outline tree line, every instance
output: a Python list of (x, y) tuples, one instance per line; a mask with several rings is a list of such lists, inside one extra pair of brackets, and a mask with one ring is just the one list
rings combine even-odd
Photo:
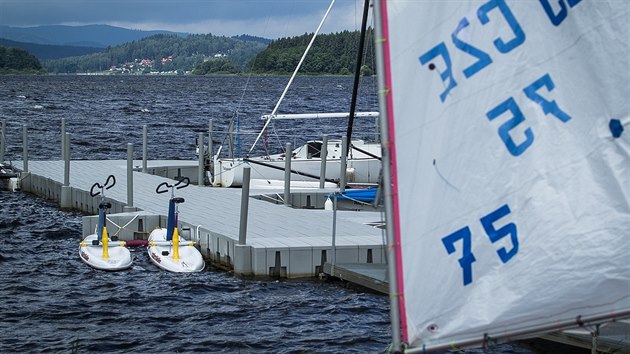
[[(321, 34), (315, 40), (299, 72), (311, 74), (349, 75), (355, 73), (357, 55), (361, 33), (357, 31), (345, 31), (332, 34)], [(312, 37), (312, 34), (305, 34), (297, 37), (281, 38), (271, 42), (267, 48), (256, 56), (250, 64), (252, 73), (278, 74), (287, 74), (293, 72)], [(374, 31), (370, 28), (367, 32), (365, 50), (363, 56), (361, 71), (362, 75), (374, 75), (375, 62), (372, 41)]]
[(28, 73), (41, 74), (46, 72), (37, 58), (33, 55), (22, 49), (0, 46), (0, 74), (19, 74)]
[(151, 71), (189, 71), (205, 61), (217, 57), (228, 61), (241, 71), (253, 56), (265, 48), (265, 44), (253, 41), (246, 41), (228, 37), (209, 34), (190, 35), (186, 37), (181, 37), (174, 35), (160, 34), (114, 47), (108, 47), (102, 53), (45, 61), (44, 66), (52, 73), (67, 73), (100, 72), (108, 70), (113, 67), (132, 63), (138, 59), (147, 59), (152, 61)]

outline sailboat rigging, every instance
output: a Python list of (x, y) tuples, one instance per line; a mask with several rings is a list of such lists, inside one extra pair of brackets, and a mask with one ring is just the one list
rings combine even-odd
[(630, 2), (615, 0), (589, 1), (574, 0), (538, 1), (494, 0), (438, 1), (375, 0), (377, 56), (388, 242), (393, 349), (421, 352), (499, 342), (630, 317), (630, 157), (630, 24)]

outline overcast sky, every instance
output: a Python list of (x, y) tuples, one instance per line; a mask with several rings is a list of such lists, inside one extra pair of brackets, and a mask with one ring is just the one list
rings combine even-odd
[[(74, 25), (97, 24), (106, 24), (133, 29), (150, 30), (165, 30), (194, 33), (211, 33), (217, 35), (226, 35), (249, 34), (269, 38), (298, 35), (315, 31), (331, 0), (0, 0), (0, 25), (23, 27), (57, 24)], [(336, 0), (334, 7), (322, 30), (323, 33), (337, 32), (346, 29), (351, 30), (360, 29), (361, 13), (364, 0)]]

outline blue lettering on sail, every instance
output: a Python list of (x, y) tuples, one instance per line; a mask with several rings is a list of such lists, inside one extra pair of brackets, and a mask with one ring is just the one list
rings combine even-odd
[(531, 100), (539, 104), (542, 108), (545, 115), (552, 114), (556, 117), (563, 122), (568, 122), (571, 118), (568, 114), (561, 110), (555, 100), (549, 101), (540, 96), (537, 91), (544, 86), (550, 93), (555, 87), (555, 86), (549, 74), (545, 74), (544, 76), (540, 78), (530, 85), (524, 89), (526, 96)]
[(478, 17), (482, 25), (484, 25), (489, 22), (488, 13), (495, 8), (499, 9), (515, 36), (514, 38), (507, 42), (507, 43), (500, 38), (495, 39), (494, 43), (496, 48), (502, 53), (507, 53), (519, 46), (525, 41), (526, 36), (510, 9), (504, 0), (493, 0), (481, 6), (478, 10)]
[(470, 44), (465, 42), (457, 37), (457, 36), (461, 30), (469, 25), (468, 19), (463, 18), (460, 23), (457, 29), (452, 33), (451, 37), (454, 44), (457, 48), (479, 59), (473, 64), (462, 71), (467, 79), (472, 76), (479, 71), (492, 63), (492, 60), (489, 55), (476, 47)]
[[(500, 207), (489, 214), (481, 218), (480, 221), (491, 243), (493, 244), (509, 235), (512, 245), (509, 251), (504, 247), (500, 248), (496, 252), (503, 264), (508, 263), (518, 252), (519, 246), (516, 224), (510, 222), (499, 228), (495, 228), (495, 223), (501, 219), (509, 215), (511, 211), (508, 205), (505, 204)], [(455, 243), (460, 240), (462, 241), (462, 256), (457, 260), (463, 272), (463, 285), (466, 286), (473, 282), (473, 273), (472, 264), (476, 259), (472, 252), (472, 234), (469, 227), (466, 226), (442, 238), (441, 240), (449, 256), (456, 252)]]
[[(524, 131), (525, 139), (522, 143), (516, 144), (510, 135), (510, 131), (526, 120), (525, 117), (519, 107), (514, 98), (511, 97), (486, 113), (487, 118), (491, 121), (508, 111), (512, 113), (512, 117), (498, 128), (498, 134), (508, 150), (514, 156), (520, 156), (531, 146), (534, 141), (534, 133), (529, 127)], [(555, 100), (548, 100), (542, 97), (538, 91), (544, 86), (548, 92), (554, 91), (555, 85), (550, 75), (547, 73), (522, 90), (530, 100), (540, 105), (545, 115), (551, 114), (564, 123), (568, 122), (572, 117), (561, 109)]]
[(445, 90), (440, 94), (440, 98), (443, 103), (445, 101), (446, 97), (453, 88), (457, 86), (457, 84), (453, 76), (452, 71), (452, 66), (451, 61), (448, 50), (444, 42), (441, 42), (436, 46), (426, 53), (419, 57), (420, 63), (423, 65), (427, 63), (433, 59), (439, 56), (443, 58), (445, 65), (445, 70), (440, 73), (442, 81), (446, 82), (448, 79), (448, 83)]
[(471, 251), (471, 232), (468, 226), (461, 229), (443, 238), (442, 241), (449, 255), (455, 252), (455, 248), (454, 244), (459, 240), (462, 240), (462, 257), (458, 261), (463, 271), (463, 282), (465, 286), (472, 282), (472, 263), (477, 261)]
[(519, 107), (514, 99), (511, 96), (509, 99), (503, 102), (493, 109), (487, 112), (487, 117), (491, 121), (508, 111), (512, 113), (512, 118), (511, 118), (500, 126), (498, 130), (499, 135), (510, 153), (514, 156), (519, 156), (534, 142), (534, 135), (530, 127), (524, 130), (525, 140), (519, 144), (515, 143), (510, 134), (510, 131), (515, 128), (520, 124), (525, 121), (525, 118)]
[[(553, 10), (549, 0), (539, 0), (542, 6), (553, 25), (558, 26), (564, 21), (568, 14), (568, 10), (566, 5), (565, 0), (556, 0), (560, 6), (560, 10), (556, 14)], [(573, 8), (576, 5), (582, 1), (580, 0), (568, 0), (569, 7)]]
[(503, 263), (507, 263), (518, 251), (518, 244), (517, 229), (515, 223), (509, 223), (497, 229), (495, 229), (494, 223), (506, 215), (510, 214), (510, 207), (506, 204), (484, 217), (479, 219), (491, 242), (494, 243), (509, 235), (512, 243), (512, 248), (508, 251), (504, 247), (496, 251)]
[[(522, 45), (526, 39), (526, 35), (507, 4), (504, 0), (490, 0), (478, 8), (477, 15), (479, 21), (482, 26), (488, 24), (490, 20), (488, 13), (496, 9), (498, 9), (515, 36), (507, 41), (502, 38), (496, 38), (493, 42), (499, 53), (505, 54)], [(459, 36), (460, 32), (470, 25), (468, 18), (464, 17), (459, 22), (457, 27), (451, 34), (451, 40), (454, 46), (461, 51), (478, 59), (477, 61), (461, 70), (467, 79), (490, 66), (494, 62), (489, 53), (482, 51), (479, 46), (465, 41)], [(446, 83), (446, 88), (440, 95), (441, 102), (445, 102), (448, 95), (457, 85), (453, 72), (453, 68), (450, 55), (446, 43), (442, 41), (419, 57), (421, 65), (429, 64), (429, 69), (434, 70), (435, 64), (430, 61), (441, 56), (446, 67), (444, 71), (440, 72), (441, 80)]]

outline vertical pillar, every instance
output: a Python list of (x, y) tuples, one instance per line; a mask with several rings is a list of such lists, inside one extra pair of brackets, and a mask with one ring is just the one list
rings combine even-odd
[(213, 156), (213, 123), (212, 119), (209, 119), (208, 127), (208, 154), (210, 160)]
[(70, 137), (71, 139), (70, 133), (65, 133), (63, 141), (64, 143), (63, 151), (64, 161), (64, 186), (69, 186), (70, 172)]
[(286, 143), (285, 154), (285, 166), (284, 189), (284, 204), (288, 206), (290, 203), (290, 192), (291, 170), (292, 148), (292, 143)]
[(324, 134), (322, 141), (322, 145), (320, 151), (321, 163), (320, 172), (320, 176), (319, 189), (323, 189), (325, 185), (326, 172), (327, 158), (327, 153), (328, 137)]
[(198, 133), (198, 186), (203, 186), (205, 185), (204, 180), (205, 169), (204, 168), (204, 134), (202, 133)]
[(333, 216), (332, 237), (332, 266), (331, 273), (334, 274), (334, 268), (336, 264), (336, 222), (337, 214), (338, 200), (337, 195), (336, 193), (333, 197)]
[(60, 207), (63, 209), (70, 209), (73, 207), (72, 202), (72, 190), (69, 185), (70, 173), (70, 147), (71, 133), (65, 133), (62, 140), (64, 144), (62, 151), (62, 155), (64, 158), (64, 182), (61, 188), (60, 197)]
[(348, 145), (348, 142), (347, 137), (342, 137), (342, 145), (340, 165), (340, 193), (345, 193), (346, 183), (347, 158)]
[(65, 143), (66, 135), (65, 118), (62, 118), (61, 121), (61, 160), (65, 160), (66, 145)]
[(133, 207), (133, 144), (128, 142), (127, 147), (127, 208)]
[(28, 164), (28, 132), (27, 125), (23, 125), (23, 169), (24, 173), (29, 171)]
[(249, 166), (245, 166), (243, 169), (243, 179), (242, 188), (240, 217), (239, 238), (238, 245), (246, 245), (247, 226), (248, 216), (249, 193), (250, 189), (250, 178), (251, 172)]
[(0, 163), (4, 163), (4, 159), (6, 146), (6, 120), (2, 120), (1, 127), (2, 131), (0, 135)]
[(142, 160), (143, 158), (142, 167), (142, 171), (143, 173), (147, 173), (147, 165), (148, 145), (148, 130), (147, 125), (143, 125), (143, 149)]

